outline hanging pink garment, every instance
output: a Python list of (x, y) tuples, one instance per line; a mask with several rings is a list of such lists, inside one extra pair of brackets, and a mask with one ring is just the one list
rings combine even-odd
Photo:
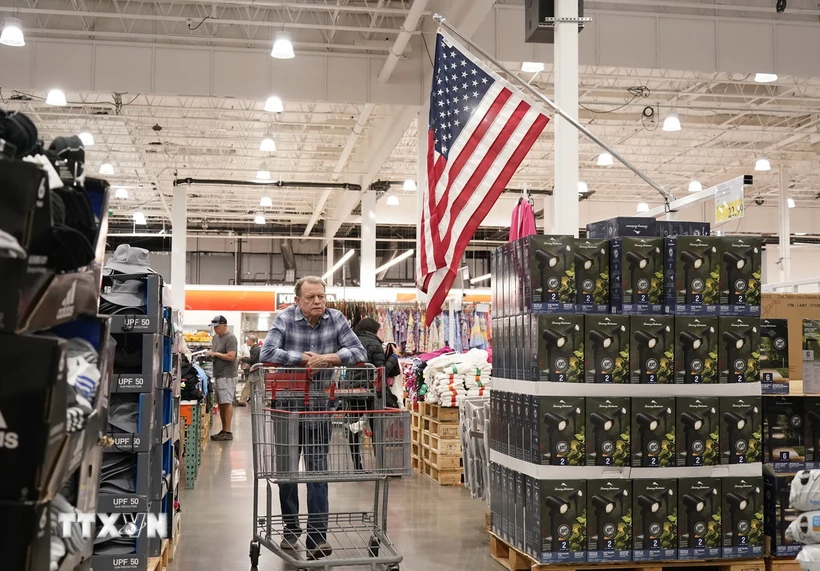
[(522, 201), (520, 198), (519, 200), (513, 208), (511, 221), (509, 237), (509, 241), (513, 241), (519, 239), (519, 207)]
[(518, 208), (519, 211), (518, 220), (519, 225), (518, 238), (522, 238), (528, 236), (537, 234), (536, 229), (534, 212), (532, 206), (528, 201), (522, 200)]

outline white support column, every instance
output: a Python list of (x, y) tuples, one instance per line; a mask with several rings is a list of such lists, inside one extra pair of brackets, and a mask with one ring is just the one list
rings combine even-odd
[(331, 226), (328, 219), (325, 223), (326, 254), (326, 267), (325, 271), (329, 272), (335, 263), (335, 243), (333, 239), (333, 234), (331, 234)]
[(788, 206), (790, 175), (789, 169), (781, 168), (779, 172), (779, 181), (780, 185), (779, 192), (780, 223), (779, 234), (780, 270), (780, 282), (791, 281), (790, 258), (790, 210)]
[[(426, 127), (429, 122), (429, 111), (430, 109), (429, 100), (421, 109), (418, 115), (417, 122), (419, 126), (417, 130), (417, 150), (418, 154), (417, 173), (416, 220), (416, 226), (415, 271), (418, 272), (421, 256), (420, 246), (421, 220), (421, 215), (423, 207), (423, 200), (426, 195), (428, 182), (427, 175), (427, 154), (428, 150), (427, 129)], [(419, 300), (423, 300), (425, 295), (419, 289), (416, 294)]]
[[(552, 222), (550, 229), (552, 233), (578, 236), (579, 217), (578, 198), (579, 164), (579, 133), (570, 123), (556, 115), (553, 120), (555, 122), (554, 159), (555, 169), (554, 190), (550, 206), (550, 215)], [(556, 25), (554, 58), (555, 62), (555, 103), (569, 115), (577, 120), (578, 116), (578, 85), (579, 35), (577, 23), (560, 23)], [(556, 0), (556, 18), (578, 18), (578, 0)]]
[(185, 293), (187, 262), (187, 187), (182, 184), (173, 188), (172, 213), (172, 247), (171, 270), (172, 297), (171, 304), (173, 308), (183, 311), (185, 310)]
[(362, 194), (361, 205), (361, 244), (360, 259), (361, 263), (360, 280), (361, 287), (366, 291), (375, 289), (376, 285), (376, 277), (375, 273), (376, 263), (376, 193), (371, 190), (367, 190)]

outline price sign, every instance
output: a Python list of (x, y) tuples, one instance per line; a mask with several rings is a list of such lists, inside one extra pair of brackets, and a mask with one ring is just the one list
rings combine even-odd
[(715, 193), (715, 218), (716, 222), (724, 222), (729, 220), (742, 218), (744, 214), (744, 196), (743, 175), (724, 183), (717, 185)]

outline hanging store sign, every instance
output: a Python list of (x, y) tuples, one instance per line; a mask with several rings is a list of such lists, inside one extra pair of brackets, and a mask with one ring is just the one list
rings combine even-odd
[(744, 187), (743, 183), (744, 177), (742, 176), (720, 184), (716, 186), (715, 195), (715, 221), (718, 223), (736, 219), (742, 218), (744, 214)]

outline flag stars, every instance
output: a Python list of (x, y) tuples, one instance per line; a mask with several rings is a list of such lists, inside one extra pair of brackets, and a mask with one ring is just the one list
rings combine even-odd
[(482, 84), (486, 84), (488, 80), (485, 76), (483, 79), (482, 77)]

